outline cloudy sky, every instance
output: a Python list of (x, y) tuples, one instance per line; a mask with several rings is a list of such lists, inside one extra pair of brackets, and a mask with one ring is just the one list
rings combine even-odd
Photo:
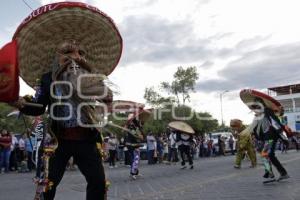
[[(252, 119), (252, 115), (239, 99), (238, 93), (241, 89), (248, 88), (263, 90), (269, 87), (278, 86), (293, 83), (299, 83), (300, 71), (300, 29), (297, 22), (300, 18), (299, 8), (300, 4), (299, 0), (170, 0), (88, 0), (82, 1), (97, 7), (114, 19), (124, 40), (124, 48), (121, 60), (115, 71), (111, 74), (110, 79), (119, 86), (120, 94), (116, 99), (126, 99), (144, 103), (143, 95), (145, 87), (156, 86), (163, 81), (171, 81), (172, 77), (178, 66), (188, 67), (196, 65), (199, 75), (196, 91), (192, 96), (190, 104), (198, 111), (208, 111), (217, 119), (221, 119), (220, 96), (223, 92), (223, 111), (224, 119), (227, 125), (231, 118), (240, 118), (249, 123)], [(8, 0), (2, 3), (0, 10), (0, 47), (10, 41), (18, 25), (31, 11), (22, 0)], [(32, 9), (36, 9), (42, 5), (58, 1), (44, 0), (25, 0)], [(21, 94), (33, 92), (22, 82), (21, 87)]]

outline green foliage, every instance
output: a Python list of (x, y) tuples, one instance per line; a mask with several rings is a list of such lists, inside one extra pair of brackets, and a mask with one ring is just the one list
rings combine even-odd
[(172, 96), (166, 97), (164, 97), (156, 91), (155, 91), (154, 87), (147, 88), (145, 89), (144, 98), (146, 99), (147, 103), (155, 107), (161, 107), (162, 104), (167, 103), (172, 103), (176, 102), (178, 105), (182, 102), (184, 105), (186, 101), (186, 100), (190, 101), (190, 97), (189, 93), (194, 91), (194, 87), (198, 78), (197, 70), (195, 66), (193, 67), (188, 67), (187, 69), (183, 69), (183, 67), (178, 67), (178, 68), (175, 74), (173, 75), (174, 79), (171, 83), (165, 82), (161, 82), (160, 87), (163, 91), (167, 92), (167, 93)]
[[(7, 115), (11, 112), (15, 110), (15, 109), (7, 104), (3, 103), (0, 103), (0, 129), (6, 129), (9, 131), (11, 131), (17, 133), (23, 133), (25, 129), (23, 118), (18, 119), (16, 115), (11, 116), (7, 117)], [(28, 117), (25, 117), (25, 120), (28, 125), (30, 120)]]
[(144, 128), (145, 133), (152, 132), (156, 135), (158, 135), (164, 132), (166, 132), (168, 123), (172, 121), (178, 120), (182, 120), (189, 124), (195, 130), (196, 134), (202, 134), (210, 132), (215, 130), (218, 129), (218, 124), (217, 120), (212, 118), (212, 116), (208, 113), (198, 113), (192, 110), (192, 108), (183, 105), (179, 106), (178, 106), (167, 105), (162, 108), (157, 109), (154, 113), (154, 117), (145, 123)]
[(184, 69), (180, 66), (177, 70), (173, 77), (174, 77), (174, 80), (170, 83), (166, 82), (162, 82), (161, 84), (161, 88), (170, 94), (171, 94), (175, 95), (177, 104), (180, 104), (180, 100), (181, 98), (183, 104), (185, 104), (186, 100), (190, 101), (190, 97), (189, 93), (194, 91), (194, 87), (198, 78), (197, 68), (195, 66)]
[(155, 91), (154, 87), (149, 87), (151, 88), (145, 88), (144, 99), (146, 99), (147, 103), (153, 106), (154, 107), (160, 107), (162, 104), (167, 103), (173, 103), (175, 100), (171, 97), (166, 97), (168, 98), (163, 97), (157, 92)]
[(114, 113), (114, 115), (109, 115), (108, 118), (108, 125), (105, 126), (104, 129), (103, 135), (105, 136), (109, 136), (110, 132), (111, 133), (115, 134), (118, 138), (121, 138), (124, 134), (124, 130), (123, 130), (120, 128), (111, 125), (109, 124), (113, 124), (116, 125), (120, 127), (124, 127), (125, 124), (127, 120), (128, 112), (127, 114), (123, 113)]
[(202, 134), (214, 131), (214, 130), (218, 129), (218, 123), (217, 119), (214, 119), (209, 113), (205, 112), (204, 113), (200, 112), (199, 113), (195, 112), (194, 113), (193, 117), (190, 121), (190, 124), (194, 129), (197, 133)]
[[(161, 82), (160, 86), (163, 91), (167, 92), (171, 96), (166, 98), (164, 97), (156, 91), (155, 91), (154, 87), (146, 88), (145, 91), (144, 97), (147, 103), (156, 108), (156, 111), (154, 115), (154, 119), (149, 120), (144, 124), (144, 129), (147, 134), (150, 130), (155, 134), (159, 134), (165, 132), (167, 127), (168, 123), (175, 120), (182, 120), (191, 125), (197, 134), (202, 134), (213, 131), (218, 129), (218, 121), (212, 117), (209, 113), (196, 112), (191, 108), (185, 105), (185, 102), (190, 100), (190, 92), (193, 92), (195, 88), (194, 87), (198, 78), (198, 75), (196, 67), (189, 67), (185, 69), (180, 66), (177, 70), (174, 75), (174, 79), (171, 83), (167, 82)], [(175, 101), (177, 105), (175, 107)]]

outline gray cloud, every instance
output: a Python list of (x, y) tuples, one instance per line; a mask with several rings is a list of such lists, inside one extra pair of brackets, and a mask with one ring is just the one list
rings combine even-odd
[(268, 39), (266, 36), (258, 36), (240, 41), (237, 45), (230, 48), (215, 48), (213, 44), (227, 37), (232, 37), (235, 33), (220, 33), (204, 38), (199, 38), (195, 33), (193, 25), (193, 22), (188, 19), (177, 21), (172, 21), (153, 15), (136, 15), (127, 17), (118, 25), (124, 41), (124, 49), (121, 61), (120, 66), (129, 66), (136, 63), (146, 63), (152, 66), (160, 66), (171, 64), (177, 64), (182, 65), (190, 63), (199, 63), (200, 68), (202, 63), (208, 61), (212, 62), (217, 58), (223, 59), (243, 52), (252, 46)]
[(237, 49), (241, 49), (248, 48), (255, 45), (265, 41), (271, 38), (271, 35), (268, 35), (264, 36), (257, 36), (250, 38), (245, 39), (239, 42), (238, 43), (236, 46)]
[(211, 92), (227, 90), (236, 90), (244, 88), (265, 88), (285, 84), (299, 82), (300, 72), (299, 68), (300, 64), (300, 42), (296, 43), (274, 46), (267, 46), (245, 54), (240, 58), (230, 63), (222, 70), (218, 74), (221, 78), (198, 83), (196, 87), (198, 91)]
[(197, 62), (201, 63), (215, 57), (222, 57), (230, 55), (231, 49), (211, 49), (209, 46), (212, 41), (216, 39), (220, 39), (222, 37), (226, 37), (226, 34), (218, 34), (208, 38), (198, 39), (194, 33), (192, 22), (188, 21), (189, 20), (171, 22), (165, 19), (152, 15), (148, 15), (146, 16), (130, 16), (124, 19), (124, 20), (119, 27), (124, 40), (124, 53), (121, 61), (121, 65), (126, 66), (134, 63), (145, 62), (155, 65), (156, 63), (163, 64), (171, 64), (178, 63), (182, 64), (186, 63)]
[(214, 64), (214, 62), (210, 60), (206, 61), (199, 66), (199, 68), (207, 68), (205, 69), (211, 68)]
[(187, 44), (187, 41), (193, 40), (192, 36), (193, 29), (190, 23), (178, 22), (173, 23), (155, 16), (149, 16), (141, 17), (131, 16), (126, 18), (120, 27), (120, 29), (124, 38), (124, 48), (123, 62), (125, 65), (137, 62), (141, 62), (156, 63), (156, 62), (165, 63), (180, 61), (184, 61), (188, 59), (192, 59), (196, 55), (198, 59), (201, 56), (211, 54), (210, 50), (206, 49), (205, 47), (208, 41), (202, 40), (197, 41), (197, 44), (193, 43)]

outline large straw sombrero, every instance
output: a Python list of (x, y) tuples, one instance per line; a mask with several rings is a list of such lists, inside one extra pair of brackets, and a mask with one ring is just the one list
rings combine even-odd
[(169, 128), (182, 132), (188, 134), (195, 134), (195, 132), (191, 126), (184, 122), (180, 121), (172, 121), (174, 122), (170, 122), (168, 125)]
[(57, 50), (57, 46), (63, 42), (69, 40), (75, 40), (82, 46), (86, 52), (86, 59), (88, 63), (96, 68), (96, 72), (101, 74), (108, 75), (112, 72), (118, 63), (122, 52), (122, 38), (112, 19), (95, 7), (83, 3), (75, 2), (62, 2), (45, 5), (35, 10), (20, 24), (13, 37), (13, 40), (17, 40), (18, 44), (18, 59), (20, 71), (20, 75), (28, 85), (33, 86), (36, 79), (46, 72), (51, 71), (50, 67), (54, 59)]
[(245, 90), (241, 90), (240, 95), (241, 100), (251, 109), (252, 104), (253, 105), (259, 100), (264, 101), (262, 102), (266, 105), (265, 106), (271, 109), (276, 112), (280, 111), (282, 107), (282, 105), (276, 100), (270, 96), (266, 94), (255, 90), (249, 89), (243, 89)]

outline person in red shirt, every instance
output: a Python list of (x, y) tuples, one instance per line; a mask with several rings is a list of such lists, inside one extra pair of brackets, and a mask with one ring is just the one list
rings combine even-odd
[(11, 150), (12, 137), (11, 136), (7, 130), (3, 129), (1, 132), (0, 141), (0, 147), (1, 151), (0, 156), (0, 164), (1, 172), (8, 172), (9, 170), (9, 161)]

